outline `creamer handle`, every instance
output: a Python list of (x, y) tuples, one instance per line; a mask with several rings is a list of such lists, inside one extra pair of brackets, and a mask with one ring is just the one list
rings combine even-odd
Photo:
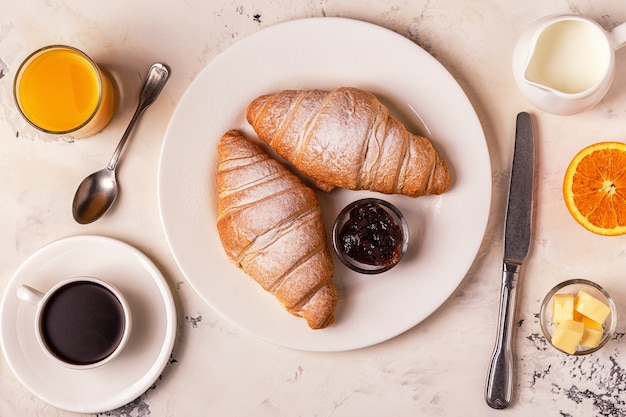
[(626, 44), (626, 22), (625, 22), (612, 29), (609, 33), (609, 35), (612, 40), (614, 49), (616, 50), (620, 48)]

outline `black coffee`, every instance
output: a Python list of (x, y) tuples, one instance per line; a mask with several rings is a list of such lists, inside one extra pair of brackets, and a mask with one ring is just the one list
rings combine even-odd
[(41, 327), (43, 339), (52, 353), (65, 362), (77, 365), (93, 364), (106, 358), (114, 351), (121, 341), (125, 327), (124, 310), (116, 296), (108, 289), (96, 283), (85, 281), (77, 281), (60, 288), (47, 302), (42, 312)]

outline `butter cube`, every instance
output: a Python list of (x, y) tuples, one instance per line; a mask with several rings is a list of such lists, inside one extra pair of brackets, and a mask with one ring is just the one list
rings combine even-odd
[(591, 348), (597, 347), (599, 344), (604, 332), (602, 325), (592, 320), (587, 317), (583, 316), (582, 318), (582, 322), (584, 326), (584, 330), (580, 345)]
[(602, 325), (610, 313), (610, 308), (601, 301), (582, 290), (580, 290), (577, 295), (574, 302), (574, 309), (584, 316), (585, 316)]
[(552, 318), (551, 319), (552, 323), (560, 323), (566, 320), (574, 320), (574, 295), (570, 293), (565, 294), (555, 294), (553, 298)]
[(584, 330), (584, 323), (571, 320), (567, 320), (558, 324), (552, 336), (552, 344), (557, 348), (569, 354), (574, 354), (583, 336)]
[(573, 320), (576, 321), (582, 322), (584, 316), (580, 313), (578, 311), (574, 310), (573, 315)]

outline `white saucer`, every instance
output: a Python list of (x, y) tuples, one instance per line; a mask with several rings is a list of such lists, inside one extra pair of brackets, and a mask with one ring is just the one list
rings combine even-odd
[[(167, 283), (158, 268), (142, 253), (128, 244), (109, 238), (97, 236), (77, 236), (58, 240), (42, 248), (29, 257), (16, 271), (5, 292), (0, 310), (0, 339), (5, 356), (12, 370), (25, 387), (42, 400), (58, 408), (79, 413), (95, 413), (115, 409), (132, 401), (145, 392), (157, 379), (170, 359), (176, 332), (176, 312), (173, 298)], [(18, 300), (16, 290), (20, 284), (25, 283), (44, 291), (59, 281), (77, 275), (95, 276), (110, 282), (122, 292), (131, 306), (133, 318), (133, 332), (127, 346), (119, 356), (107, 365), (91, 370), (73, 370), (58, 365), (48, 358), (37, 343), (34, 325), (35, 307)]]

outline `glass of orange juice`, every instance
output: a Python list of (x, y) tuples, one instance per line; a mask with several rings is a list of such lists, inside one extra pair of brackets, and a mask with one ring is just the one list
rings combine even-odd
[(81, 138), (88, 137), (102, 130), (110, 120), (114, 112), (115, 100), (112, 81), (84, 52), (72, 47), (63, 45), (53, 45), (39, 49), (27, 57), (18, 69), (14, 83), (14, 95), (17, 106), (24, 118), (33, 126), (43, 132)]

